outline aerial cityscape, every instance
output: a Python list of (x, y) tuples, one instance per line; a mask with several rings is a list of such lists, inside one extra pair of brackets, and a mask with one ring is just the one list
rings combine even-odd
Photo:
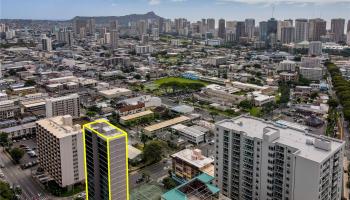
[(350, 135), (349, 131), (350, 111), (350, 0), (246, 0), (62, 0), (58, 1), (36, 0), (0, 0), (0, 200), (306, 200), (350, 200)]

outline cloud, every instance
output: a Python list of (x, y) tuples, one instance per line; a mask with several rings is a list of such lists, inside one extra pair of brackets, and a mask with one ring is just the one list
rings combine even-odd
[(161, 1), (159, 0), (150, 0), (147, 2), (151, 5), (157, 5), (161, 3)]
[(282, 3), (291, 4), (300, 4), (298, 3), (305, 4), (325, 4), (344, 3), (350, 3), (350, 0), (218, 0), (216, 1), (227, 2), (237, 3), (256, 4), (278, 4)]
[(186, 0), (170, 0), (173, 2), (184, 2), (188, 0)]

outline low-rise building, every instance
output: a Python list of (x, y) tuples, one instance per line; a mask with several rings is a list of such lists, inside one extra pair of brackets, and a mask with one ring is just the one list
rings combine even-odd
[(321, 80), (323, 78), (324, 70), (322, 68), (318, 67), (308, 68), (304, 67), (300, 67), (299, 70), (300, 75), (302, 75), (302, 77), (308, 79), (308, 80), (317, 81)]
[(210, 172), (209, 176), (210, 175), (214, 176), (214, 164), (213, 166), (214, 159), (212, 158), (206, 157), (202, 154), (201, 150), (197, 149), (192, 150), (190, 149), (185, 149), (183, 150), (178, 152), (172, 155), (171, 154), (172, 162), (173, 177), (178, 178), (181, 180), (189, 180), (203, 173), (204, 172)]
[(190, 121), (191, 119), (189, 117), (185, 116), (182, 116), (178, 117), (168, 120), (152, 125), (145, 127), (143, 131), (147, 134), (149, 135), (156, 132), (166, 130), (170, 128), (172, 126), (180, 123), (184, 123)]
[(227, 87), (214, 84), (210, 84), (212, 85), (207, 85), (203, 90), (204, 94), (208, 95), (210, 98), (215, 100), (216, 98), (216, 102), (224, 105), (229, 104), (239, 104), (240, 102), (249, 98), (249, 95), (244, 95), (242, 94), (240, 89), (233, 87)]
[(124, 88), (115, 88), (111, 89), (99, 91), (99, 94), (104, 97), (110, 99), (119, 97), (124, 96), (131, 96), (132, 92), (131, 90)]
[(153, 108), (158, 107), (162, 105), (162, 101), (161, 98), (152, 96), (150, 95), (142, 95), (144, 96), (140, 96), (132, 98), (125, 99), (118, 102), (119, 103), (123, 103), (131, 105), (134, 104), (138, 104), (136, 103), (140, 102), (145, 104), (145, 108)]
[(178, 125), (171, 126), (172, 131), (177, 133), (181, 136), (180, 137), (190, 142), (198, 145), (199, 144), (205, 142), (206, 138), (206, 135), (208, 131), (206, 132), (205, 132), (201, 130), (195, 128), (197, 127), (189, 127), (185, 125), (181, 124), (176, 124)]
[(13, 118), (17, 115), (18, 115), (20, 110), (19, 108), (20, 107), (14, 104), (16, 103), (12, 100), (3, 100), (5, 101), (0, 101), (0, 120), (4, 120), (8, 119)]
[(36, 135), (36, 126), (35, 122), (30, 122), (32, 123), (28, 123), (15, 126), (2, 129), (0, 129), (0, 132), (7, 133), (9, 139), (17, 139), (25, 137), (32, 137)]
[(153, 117), (154, 115), (155, 114), (151, 111), (149, 110), (145, 110), (147, 111), (140, 112), (133, 114), (128, 115), (120, 117), (120, 123), (124, 125), (126, 125), (128, 123), (132, 122), (137, 121), (143, 118)]

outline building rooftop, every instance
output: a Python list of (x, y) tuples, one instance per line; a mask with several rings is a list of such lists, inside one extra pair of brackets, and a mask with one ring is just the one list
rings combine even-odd
[(84, 129), (86, 128), (96, 133), (100, 136), (105, 139), (109, 139), (120, 136), (126, 136), (126, 132), (115, 126), (110, 123), (109, 122), (108, 120), (104, 119), (100, 119), (98, 120), (94, 120), (96, 121), (84, 125)]
[(203, 156), (200, 150), (198, 149), (190, 150), (192, 149), (185, 149), (183, 150), (178, 152), (170, 156), (173, 158), (177, 158), (182, 160), (200, 169), (207, 166), (212, 164), (214, 161), (214, 159)]
[(202, 132), (202, 131), (197, 129), (193, 127), (189, 127), (182, 124), (177, 124), (173, 126), (171, 126), (171, 128), (176, 130), (187, 134), (188, 135), (190, 135), (194, 137), (198, 137), (206, 134), (204, 133), (206, 132)]
[(175, 106), (170, 109), (173, 111), (179, 113), (185, 114), (190, 113), (194, 111), (194, 107), (186, 105), (177, 105), (179, 106)]
[(52, 134), (56, 136), (58, 138), (62, 138), (67, 136), (74, 135), (80, 132), (81, 132), (81, 127), (79, 124), (73, 125), (72, 118), (72, 116), (68, 115), (64, 115), (66, 116), (60, 116), (38, 120), (36, 123), (42, 127), (43, 127)]
[(231, 119), (224, 120), (216, 123), (216, 125), (230, 130), (234, 130), (242, 132), (252, 138), (267, 139), (273, 143), (278, 143), (295, 148), (294, 154), (304, 158), (310, 160), (317, 162), (321, 162), (328, 158), (333, 152), (338, 150), (343, 147), (345, 143), (343, 141), (323, 136), (314, 135), (293, 126), (287, 124), (283, 124), (269, 121), (265, 121), (261, 119), (243, 115), (238, 117)]
[(149, 110), (145, 110), (147, 111), (140, 112), (133, 114), (125, 116), (120, 117), (120, 119), (126, 121), (141, 117), (148, 115), (153, 114), (153, 112)]
[(79, 98), (79, 95), (75, 93), (76, 94), (71, 94), (66, 96), (54, 97), (47, 100), (50, 101), (54, 101), (52, 102), (66, 100), (74, 98)]
[(149, 132), (151, 132), (167, 127), (183, 122), (190, 120), (190, 118), (185, 116), (181, 116), (179, 117), (178, 117), (165, 121), (149, 126), (145, 127), (144, 129)]
[(100, 91), (101, 94), (106, 95), (111, 95), (120, 93), (131, 92), (131, 90), (124, 88), (115, 88), (111, 89), (105, 90)]

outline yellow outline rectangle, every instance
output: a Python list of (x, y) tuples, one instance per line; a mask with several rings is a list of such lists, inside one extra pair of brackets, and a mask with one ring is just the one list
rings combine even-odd
[[(125, 200), (129, 200), (129, 192), (128, 161), (128, 140), (127, 133), (123, 130), (115, 126), (108, 121), (104, 119), (100, 119), (83, 125), (83, 131), (82, 129), (83, 134), (83, 138), (84, 158), (85, 180), (86, 192), (86, 199), (88, 200), (88, 187), (87, 168), (86, 155), (85, 134), (85, 128), (91, 131), (96, 134), (100, 137), (106, 140), (107, 144), (107, 156), (108, 178), (109, 196), (109, 200), (112, 200), (111, 193), (111, 182), (110, 161), (110, 140), (116, 139), (118, 138), (125, 137), (126, 147), (125, 146), (126, 152), (126, 187), (127, 199)], [(105, 123), (110, 126), (122, 133), (120, 134), (109, 137), (104, 135), (93, 129), (90, 126), (97, 123)]]

